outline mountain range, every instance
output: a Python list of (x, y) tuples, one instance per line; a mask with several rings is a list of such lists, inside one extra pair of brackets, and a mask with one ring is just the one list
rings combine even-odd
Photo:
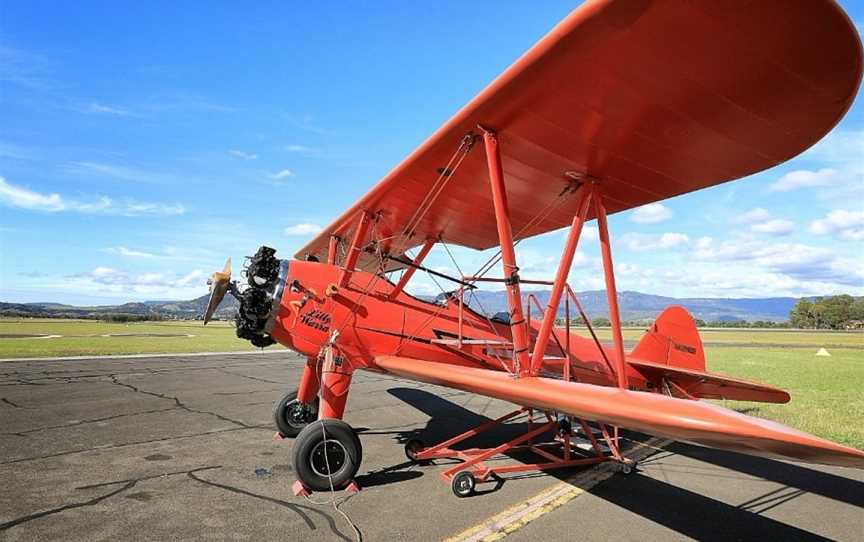
[[(695, 318), (707, 321), (786, 321), (798, 298), (786, 297), (762, 298), (678, 298), (648, 294), (632, 291), (619, 292), (618, 299), (622, 319), (632, 321), (653, 319), (662, 309), (670, 305), (681, 305), (688, 309)], [(79, 318), (109, 317), (113, 315), (132, 315), (140, 317), (155, 317), (179, 319), (192, 319), (201, 318), (209, 299), (206, 295), (195, 299), (184, 301), (156, 301), (134, 302), (117, 305), (91, 306), (76, 306), (53, 303), (0, 303), (0, 316), (66, 317)], [(504, 291), (477, 291), (472, 295), (466, 294), (466, 299), (473, 308), (491, 315), (508, 310)], [(577, 295), (586, 313), (592, 318), (609, 315), (605, 291), (581, 291)], [(227, 319), (233, 316), (238, 302), (228, 295), (216, 313), (216, 318)], [(541, 306), (545, 308), (550, 291), (523, 292), (535, 295)], [(535, 305), (531, 310), (534, 315), (539, 315)], [(558, 314), (564, 315), (563, 301)], [(575, 315), (575, 308), (571, 307), (571, 313)], [(436, 298), (424, 297), (430, 301)]]

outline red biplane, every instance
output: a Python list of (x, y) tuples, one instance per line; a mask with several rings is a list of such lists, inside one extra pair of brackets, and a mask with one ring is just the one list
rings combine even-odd
[[(790, 160), (822, 138), (849, 109), (861, 80), (863, 50), (853, 25), (834, 1), (585, 1), (289, 261), (279, 259), (265, 246), (249, 261), (243, 289), (230, 280), (230, 266), (214, 276), (207, 321), (227, 290), (240, 299), (236, 333), (262, 347), (278, 342), (308, 358), (298, 389), (277, 404), (276, 421), (283, 436), (294, 437), (294, 470), (307, 490), (343, 488), (351, 482), (361, 462), (361, 442), (343, 418), (354, 370), (368, 370), (463, 390), (515, 403), (519, 410), (433, 447), (411, 440), (405, 450), (415, 460), (454, 456), (464, 460), (442, 473), (458, 496), (470, 495), (476, 482), (496, 473), (616, 461), (628, 472), (633, 464), (620, 452), (618, 428), (745, 453), (864, 468), (864, 452), (698, 400), (704, 398), (786, 403), (790, 397), (784, 390), (707, 372), (700, 337), (690, 315), (681, 307), (666, 308), (631, 352), (624, 351), (606, 215), (740, 178)], [(571, 308), (592, 328), (567, 280), (584, 223), (597, 220), (613, 341), (610, 347), (570, 332)], [(442, 302), (426, 302), (404, 292), (416, 270), (433, 273), (422, 262), (436, 242), (499, 251), (476, 274), (447, 278), (457, 286)], [(521, 276), (513, 247), (519, 240), (570, 226), (554, 282)], [(527, 433), (496, 448), (455, 451), (451, 446), (495, 424), (536, 411), (545, 418)], [(471, 308), (466, 297), (480, 281), (499, 281), (506, 290), (510, 318), (491, 318)], [(487, 467), (482, 461), (518, 446), (537, 452), (540, 463)], [(549, 303), (532, 319), (532, 297), (520, 291), (523, 284), (549, 284)], [(535, 444), (536, 437), (555, 434), (546, 445)], [(500, 262), (502, 277), (486, 276)], [(555, 327), (562, 309), (566, 325)], [(482, 40), (473, 49), (483, 54)]]

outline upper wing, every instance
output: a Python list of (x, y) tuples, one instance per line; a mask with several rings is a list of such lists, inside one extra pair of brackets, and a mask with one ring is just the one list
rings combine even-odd
[[(700, 1), (596, 1), (584, 2), (425, 141), (366, 194), (297, 253), (298, 259), (311, 254), (325, 261), (330, 235), (349, 239), (360, 212), (380, 213), (379, 238), (388, 239), (390, 254), (397, 255), (431, 237), (481, 250), (498, 244), (483, 147), (477, 144), (432, 202), (408, 240), (401, 236), (465, 135), (479, 124), (498, 131), (513, 231), (524, 237), (567, 226), (576, 210), (576, 197), (561, 196), (569, 172), (599, 178), (608, 212), (613, 213), (745, 176), (788, 160), (816, 142), (836, 124), (852, 102), (861, 77), (861, 45), (853, 26), (835, 2), (823, 0)], [(485, 42), (477, 38), (466, 51), (483, 61)], [(523, 231), (549, 205), (555, 206), (548, 215)], [(373, 259), (365, 255), (360, 267), (367, 268)]]
[(641, 372), (654, 378), (663, 377), (670, 380), (682, 388), (684, 392), (695, 397), (714, 399), (722, 399), (776, 403), (787, 403), (791, 399), (787, 391), (781, 389), (754, 382), (711, 373), (636, 359), (628, 356), (627, 363), (635, 367)]
[(375, 359), (378, 367), (393, 374), (429, 383), (442, 385), (501, 399), (525, 406), (561, 412), (586, 419), (611, 424), (677, 440), (746, 453), (835, 465), (864, 468), (864, 451), (843, 446), (773, 422), (751, 417), (707, 403), (670, 397), (653, 393), (639, 392), (538, 377), (513, 378), (505, 372), (463, 367), (395, 356), (382, 356)]

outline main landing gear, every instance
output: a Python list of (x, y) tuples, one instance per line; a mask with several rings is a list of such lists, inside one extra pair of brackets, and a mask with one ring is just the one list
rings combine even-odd
[(275, 405), (273, 413), (275, 423), (282, 437), (292, 438), (297, 436), (306, 426), (318, 418), (319, 402), (317, 395), (312, 402), (307, 404), (299, 402), (296, 398), (297, 394), (297, 389), (283, 396)]
[(362, 458), (362, 445), (354, 430), (346, 423), (337, 419), (322, 419), (310, 423), (300, 431), (295, 440), (293, 448), (293, 463), (296, 475), (304, 487), (313, 491), (322, 491), (343, 489), (351, 483), (359, 468)]

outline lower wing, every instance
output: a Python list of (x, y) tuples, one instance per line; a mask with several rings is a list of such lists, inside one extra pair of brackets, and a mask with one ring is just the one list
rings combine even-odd
[(376, 366), (389, 373), (414, 380), (445, 386), (496, 398), (538, 409), (560, 412), (585, 419), (610, 424), (676, 440), (756, 455), (851, 467), (864, 468), (864, 452), (817, 437), (774, 422), (756, 418), (710, 404), (653, 393), (639, 392), (540, 377), (515, 378), (504, 372), (457, 366), (398, 356), (382, 356), (375, 359)]

